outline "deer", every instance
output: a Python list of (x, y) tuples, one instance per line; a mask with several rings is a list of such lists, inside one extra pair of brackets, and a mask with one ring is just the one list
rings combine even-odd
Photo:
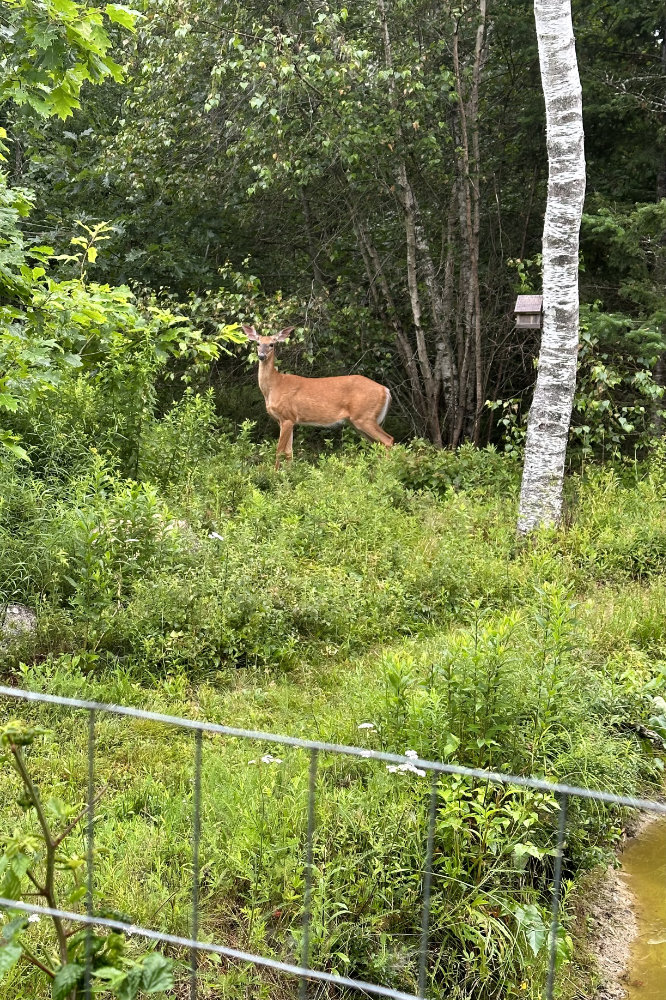
[(313, 378), (278, 372), (275, 367), (275, 349), (277, 344), (287, 340), (296, 327), (288, 327), (271, 336), (260, 336), (253, 326), (242, 326), (248, 340), (256, 342), (259, 363), (258, 384), (264, 397), (267, 413), (279, 423), (279, 438), (277, 446), (275, 468), (279, 469), (282, 456), (288, 461), (292, 460), (294, 427), (300, 425), (332, 428), (348, 422), (367, 438), (384, 445), (388, 453), (395, 440), (381, 428), (391, 401), (391, 394), (388, 388), (362, 375), (353, 375)]

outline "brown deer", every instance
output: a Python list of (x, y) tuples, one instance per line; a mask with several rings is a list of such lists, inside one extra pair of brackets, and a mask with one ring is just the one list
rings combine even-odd
[(242, 326), (248, 340), (256, 341), (259, 364), (258, 383), (265, 399), (267, 413), (278, 421), (280, 429), (275, 468), (279, 468), (282, 454), (290, 461), (292, 457), (294, 425), (333, 427), (348, 422), (367, 438), (382, 443), (388, 451), (393, 445), (393, 438), (380, 428), (392, 399), (389, 389), (362, 375), (311, 378), (278, 372), (275, 368), (275, 345), (288, 339), (294, 327), (287, 327), (274, 336), (260, 336), (252, 326)]

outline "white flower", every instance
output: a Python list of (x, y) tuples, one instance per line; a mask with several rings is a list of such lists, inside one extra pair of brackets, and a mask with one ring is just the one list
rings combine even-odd
[(253, 760), (248, 761), (248, 764), (255, 764), (257, 763), (256, 759), (251, 759)]
[(208, 537), (210, 538), (208, 539), (213, 539), (222, 541), (224, 540), (224, 536), (220, 535), (219, 533), (214, 531), (214, 532), (209, 533)]
[(28, 922), (31, 923), (36, 923), (40, 921), (40, 916), (36, 913), (32, 913), (28, 918)]
[(374, 724), (370, 722), (365, 722), (360, 724), (356, 727), (360, 730), (370, 730), (375, 728)]
[(403, 764), (401, 769), (417, 775), (425, 778), (426, 774), (425, 770), (420, 769), (411, 764)]
[(426, 774), (425, 771), (416, 767), (412, 764), (407, 762), (399, 765), (387, 765), (387, 769), (390, 773), (407, 772), (415, 774), (423, 778)]
[(371, 757), (373, 753), (373, 751), (368, 749), (362, 749), (359, 754), (363, 757)]
[(279, 764), (284, 763), (282, 759), (275, 757), (270, 754), (265, 754), (267, 755), (262, 756), (261, 761), (268, 764), (273, 763)]
[(409, 758), (412, 759), (418, 759), (419, 756), (417, 752), (413, 750), (409, 749), (407, 749), (404, 755)]

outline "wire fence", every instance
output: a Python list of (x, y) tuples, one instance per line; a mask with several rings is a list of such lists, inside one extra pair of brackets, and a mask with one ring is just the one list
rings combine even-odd
[[(299, 978), (300, 1000), (307, 998), (307, 983), (314, 982), (397, 1000), (413, 1000), (427, 996), (433, 863), (439, 783), (443, 775), (456, 775), (495, 784), (546, 792), (557, 796), (559, 811), (551, 893), (551, 922), (548, 941), (548, 964), (545, 997), (552, 1000), (554, 994), (558, 935), (560, 924), (560, 897), (569, 800), (576, 797), (666, 816), (666, 804), (653, 800), (626, 796), (540, 779), (420, 759), (409, 756), (222, 725), (133, 708), (0, 686), (0, 698), (27, 703), (38, 703), (85, 711), (88, 715), (87, 744), (86, 877), (86, 912), (81, 913), (0, 897), (0, 908), (31, 914), (53, 916), (91, 926), (103, 927), (189, 950), (189, 1000), (196, 1000), (199, 994), (198, 955), (204, 952)], [(313, 968), (310, 964), (310, 934), (312, 917), (313, 851), (316, 823), (316, 798), (318, 763), (322, 753), (382, 762), (428, 773), (431, 777), (421, 899), (421, 922), (418, 955), (418, 993), (412, 994), (386, 986)], [(307, 826), (304, 863), (304, 886), (300, 963), (295, 964), (200, 939), (202, 734), (206, 733), (297, 748), (309, 753)], [(96, 723), (100, 713), (153, 722), (193, 732), (192, 763), (192, 811), (191, 828), (193, 871), (191, 890), (190, 936), (182, 936), (94, 914), (95, 810), (99, 798), (95, 786)], [(90, 994), (92, 955), (86, 954), (86, 995)]]

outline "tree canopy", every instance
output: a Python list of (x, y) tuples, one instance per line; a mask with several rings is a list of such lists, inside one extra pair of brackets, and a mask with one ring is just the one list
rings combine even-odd
[[(0, 271), (16, 296), (21, 256), (42, 246), (62, 255), (80, 220), (91, 229), (105, 221), (109, 238), (89, 265), (90, 278), (193, 308), (204, 337), (240, 322), (296, 324), (299, 333), (288, 360), (294, 371), (324, 374), (361, 370), (390, 384), (396, 402), (392, 419), (399, 437), (418, 435), (450, 447), (465, 441), (520, 447), (534, 380), (538, 333), (516, 331), (511, 312), (516, 291), (540, 290), (540, 249), (547, 174), (543, 102), (531, 5), (521, 0), (477, 0), (464, 4), (378, 0), (346, 6), (342, 2), (214, 5), (207, 0), (145, 2), (141, 9), (80, 4), (68, 0), (3, 2), (0, 94), (7, 147), (3, 256)], [(660, 4), (573, 3), (586, 132), (588, 191), (582, 235), (581, 278), (587, 330), (571, 439), (585, 451), (607, 442), (641, 448), (660, 421), (664, 297), (659, 274), (664, 177), (664, 24)], [(214, 365), (222, 407), (244, 377), (228, 354)], [(71, 278), (77, 265), (62, 259), (49, 273)]]

